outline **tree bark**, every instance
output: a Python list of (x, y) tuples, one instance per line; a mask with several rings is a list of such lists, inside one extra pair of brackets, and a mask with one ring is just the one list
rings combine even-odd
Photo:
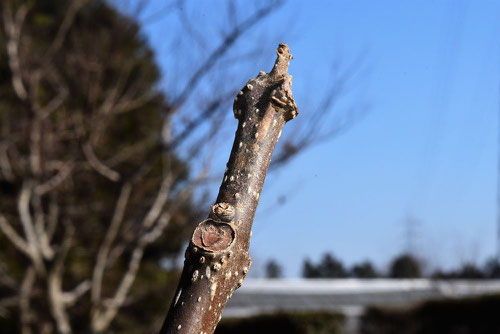
[(222, 310), (234, 291), (240, 287), (251, 265), (251, 259), (248, 253), (252, 223), (273, 151), (285, 123), (299, 114), (292, 95), (292, 77), (287, 73), (289, 62), (292, 56), (287, 45), (282, 43), (277, 50), (277, 59), (270, 73), (260, 72), (257, 77), (249, 80), (234, 100), (233, 111), (238, 124), (233, 146), (216, 202), (212, 207), (208, 218), (200, 223), (194, 231), (186, 251), (184, 266), (178, 287), (162, 328), (159, 334), (172, 333), (207, 334), (213, 333), (221, 317)]

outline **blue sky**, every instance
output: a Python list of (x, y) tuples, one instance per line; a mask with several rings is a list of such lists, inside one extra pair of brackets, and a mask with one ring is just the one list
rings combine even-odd
[[(406, 222), (409, 217), (419, 222), (413, 229), (414, 250), (425, 260), (428, 270), (438, 266), (450, 268), (468, 260), (481, 263), (495, 252), (496, 174), (500, 70), (500, 1), (290, 1), (262, 24), (261, 30), (268, 33), (267, 39), (260, 41), (257, 33), (249, 35), (247, 42), (262, 44), (266, 52), (250, 68), (253, 75), (272, 66), (276, 44), (283, 41), (289, 44), (294, 55), (290, 70), (294, 78), (294, 95), (301, 114), (292, 122), (301, 122), (311, 116), (307, 107), (328, 83), (332, 59), (339, 59), (346, 64), (362, 54), (364, 71), (339, 109), (362, 101), (370, 104), (369, 113), (342, 135), (314, 146), (267, 179), (254, 225), (251, 250), (256, 269), (272, 257), (285, 266), (285, 274), (290, 277), (299, 276), (303, 259), (307, 257), (317, 261), (324, 252), (332, 252), (348, 265), (368, 259), (384, 270), (391, 257), (403, 251), (408, 243)], [(169, 27), (166, 18), (147, 25), (143, 30), (151, 42), (165, 75), (172, 66), (169, 48), (162, 42)], [(203, 22), (218, 22), (221, 13), (206, 2), (198, 2), (197, 14), (201, 19), (197, 30), (202, 33), (214, 28)], [(230, 139), (221, 150), (224, 158), (228, 157), (231, 144)], [(286, 199), (283, 205), (275, 206), (278, 196)], [(246, 72), (239, 80), (243, 83), (249, 78)], [(283, 133), (294, 130), (287, 125)], [(162, 7), (162, 1), (157, 1), (154, 6)]]

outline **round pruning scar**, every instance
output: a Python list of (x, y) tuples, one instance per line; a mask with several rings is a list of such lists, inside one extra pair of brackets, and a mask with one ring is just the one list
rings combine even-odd
[(216, 220), (208, 219), (199, 224), (195, 230), (192, 237), (192, 243), (196, 246), (210, 252), (218, 252), (227, 250), (231, 245), (235, 238), (235, 230), (228, 224), (215, 221)]

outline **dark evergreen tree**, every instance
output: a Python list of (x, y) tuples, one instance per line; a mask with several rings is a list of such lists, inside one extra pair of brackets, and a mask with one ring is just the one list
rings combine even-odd
[(379, 275), (374, 267), (371, 262), (367, 261), (366, 261), (359, 264), (356, 264), (352, 267), (351, 272), (352, 276), (358, 278), (375, 278), (379, 277)]
[(341, 261), (334, 257), (332, 254), (326, 253), (317, 265), (311, 263), (309, 259), (305, 259), (303, 267), (303, 277), (308, 278), (343, 278), (348, 277), (348, 273)]
[(485, 265), (484, 272), (485, 277), (493, 279), (494, 278), (500, 278), (500, 262), (497, 258), (492, 258), (487, 261)]
[(413, 256), (409, 254), (404, 254), (395, 258), (392, 262), (390, 266), (390, 277), (395, 278), (417, 278), (421, 277), (421, 266), (418, 260)]
[(324, 255), (319, 265), (319, 269), (322, 277), (327, 278), (344, 278), (349, 276), (344, 266), (340, 260), (336, 258), (330, 253)]
[(276, 260), (271, 260), (269, 261), (268, 261), (265, 268), (266, 276), (268, 278), (281, 278), (282, 276), (282, 269), (278, 262), (274, 261)]
[(303, 270), (302, 274), (304, 278), (318, 278), (320, 277), (320, 273), (318, 268), (309, 260), (311, 259), (306, 259), (305, 261), (304, 259)]

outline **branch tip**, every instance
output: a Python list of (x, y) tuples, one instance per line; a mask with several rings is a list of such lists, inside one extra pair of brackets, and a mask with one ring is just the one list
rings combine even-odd
[(288, 70), (289, 62), (293, 57), (291, 53), (288, 45), (284, 43), (280, 43), (276, 52), (277, 54), (277, 58), (275, 62), (274, 66), (270, 74), (273, 76), (282, 76), (286, 75)]

